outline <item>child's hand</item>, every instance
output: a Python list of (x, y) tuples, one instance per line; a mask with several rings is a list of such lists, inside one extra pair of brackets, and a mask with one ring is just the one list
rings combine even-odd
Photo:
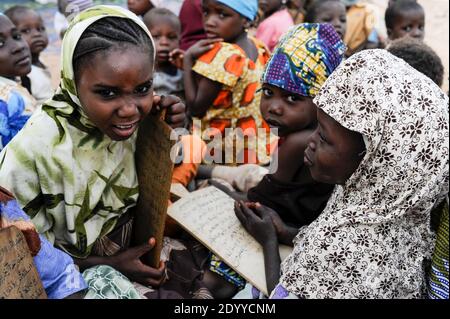
[(235, 213), (237, 217), (248, 232), (263, 246), (264, 246), (270, 242), (277, 241), (276, 230), (269, 212), (270, 209), (261, 205), (257, 203), (245, 203), (242, 201), (238, 201), (240, 202), (235, 202)]
[(176, 49), (169, 53), (169, 61), (175, 66), (179, 69), (183, 69), (184, 63), (183, 65), (184, 59), (185, 51), (184, 51), (180, 49)]
[(165, 120), (172, 128), (179, 128), (184, 127), (186, 119), (186, 106), (182, 103), (180, 98), (175, 96), (170, 95), (168, 96), (154, 96), (154, 106), (151, 112), (158, 112), (164, 109), (167, 109)]
[(199, 57), (214, 48), (215, 43), (221, 42), (224, 40), (220, 38), (217, 39), (204, 39), (199, 41), (191, 47), (189, 49), (185, 54), (185, 58), (187, 57), (194, 60), (198, 59)]
[(113, 267), (124, 275), (129, 279), (147, 286), (158, 287), (162, 285), (166, 278), (166, 267), (164, 262), (161, 262), (159, 269), (152, 268), (142, 263), (140, 259), (143, 255), (151, 250), (155, 246), (156, 242), (155, 238), (150, 238), (148, 242), (137, 247), (130, 248), (114, 257)]

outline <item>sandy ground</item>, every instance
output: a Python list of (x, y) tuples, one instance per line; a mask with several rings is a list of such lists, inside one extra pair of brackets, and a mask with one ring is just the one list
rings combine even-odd
[[(447, 92), (449, 88), (449, 0), (418, 0), (424, 8), (426, 13), (425, 42), (435, 50), (441, 58), (445, 68), (445, 80), (443, 88)], [(59, 55), (56, 50), (48, 50), (42, 54), (42, 59), (49, 67), (52, 73), (54, 86), (57, 86), (59, 81), (60, 59)], [(378, 7), (379, 15), (379, 23), (378, 25), (381, 33), (385, 33), (384, 22), (384, 11), (387, 4), (387, 0), (362, 0), (373, 4)], [(55, 40), (52, 46), (56, 47), (61, 44), (59, 40)]]

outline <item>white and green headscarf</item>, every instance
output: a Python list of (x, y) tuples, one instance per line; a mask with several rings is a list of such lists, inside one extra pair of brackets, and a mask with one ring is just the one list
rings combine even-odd
[(82, 12), (73, 20), (66, 33), (63, 41), (62, 60), (62, 77), (59, 90), (40, 110), (36, 111), (25, 126), (0, 154), (0, 185), (10, 190), (30, 217), (40, 233), (44, 233), (51, 242), (76, 257), (87, 257), (97, 239), (109, 233), (114, 227), (119, 217), (137, 203), (138, 185), (134, 160), (136, 133), (129, 139), (124, 141), (113, 141), (92, 124), (83, 111), (76, 90), (72, 60), (75, 48), (84, 31), (95, 22), (106, 17), (118, 17), (132, 20), (144, 30), (152, 40), (151, 35), (143, 23), (136, 15), (122, 8), (113, 6), (96, 6)]

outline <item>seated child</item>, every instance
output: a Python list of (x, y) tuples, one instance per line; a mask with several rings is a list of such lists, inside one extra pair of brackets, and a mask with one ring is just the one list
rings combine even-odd
[[(427, 272), (435, 241), (435, 235), (431, 228), (431, 210), (447, 196), (449, 189), (448, 145), (450, 136), (441, 133), (449, 129), (448, 97), (428, 78), (385, 50), (365, 50), (349, 58), (332, 74), (316, 97), (318, 127), (309, 140), (304, 159), (315, 181), (338, 184), (323, 212), (314, 223), (300, 229), (294, 241), (294, 250), (281, 265), (278, 249), (277, 230), (280, 224), (274, 224), (271, 216), (276, 213), (257, 204), (247, 205), (242, 202), (236, 204), (236, 214), (244, 226), (263, 247), (268, 286), (273, 298), (292, 297), (318, 299), (361, 299), (424, 298), (427, 294)], [(426, 109), (421, 106), (424, 95), (430, 102)], [(409, 123), (420, 123), (420, 128), (410, 128)], [(410, 95), (405, 99), (405, 90)]]
[(343, 41), (346, 35), (347, 23), (346, 9), (343, 3), (339, 0), (315, 0), (308, 9), (307, 13), (305, 17), (305, 22), (312, 23), (327, 23), (331, 24), (339, 35)]
[(282, 35), (287, 32), (289, 28), (293, 26), (294, 22), (286, 6), (288, 0), (268, 0), (259, 2), (259, 8), (264, 12), (264, 20), (259, 25), (256, 31), (255, 37), (265, 43), (269, 50), (273, 51), (279, 40)]
[[(200, 41), (186, 52), (184, 58), (186, 103), (189, 115), (194, 118), (194, 130), (201, 132), (203, 140), (209, 140), (207, 156), (213, 155), (215, 164), (224, 163), (228, 165), (263, 162), (268, 160), (266, 149), (268, 128), (262, 118), (259, 108), (261, 94), (259, 90), (260, 86), (260, 78), (269, 54), (263, 43), (248, 37), (247, 31), (257, 14), (257, 0), (235, 0), (231, 1), (219, 0), (205, 0), (202, 4), (203, 8), (205, 29), (208, 39)], [(235, 134), (237, 129), (241, 129), (246, 136)], [(256, 134), (262, 130), (265, 134)]]
[(425, 33), (424, 31), (425, 25), (425, 13), (422, 6), (414, 0), (397, 0), (390, 5), (386, 10), (385, 15), (385, 21), (389, 40), (394, 40), (402, 37), (409, 36), (423, 41)]
[(0, 13), (0, 150), (2, 150), (24, 125), (30, 116), (36, 108), (36, 101), (23, 86), (19, 84), (18, 78), (27, 75), (31, 70), (31, 55), (27, 44), (17, 27), (12, 23), (8, 17)]
[(152, 35), (154, 39), (156, 47), (156, 63), (153, 81), (153, 88), (156, 95), (175, 95), (184, 100), (184, 93), (183, 72), (169, 60), (175, 50), (179, 50), (179, 46), (181, 27), (180, 22), (177, 16), (167, 9), (159, 8), (151, 10), (144, 15), (144, 22)]
[(47, 295), (51, 299), (76, 298), (82, 298), (82, 292), (87, 286), (78, 270), (77, 270), (71, 257), (65, 253), (53, 247), (44, 236), (38, 235), (28, 215), (21, 209), (11, 193), (0, 186), (0, 229), (13, 225), (19, 228), (24, 234), (31, 253), (34, 258), (35, 265)]
[[(263, 94), (261, 102), (261, 111), (264, 119), (273, 128), (277, 128), (280, 136), (278, 152), (278, 168), (275, 173), (266, 175), (256, 187), (249, 190), (247, 197), (250, 202), (258, 202), (275, 210), (284, 222), (293, 227), (293, 236), (297, 233), (299, 228), (312, 222), (323, 210), (335, 185), (316, 182), (312, 179), (307, 166), (301, 161), (292, 160), (298, 158), (303, 158), (309, 136), (313, 133), (317, 126), (316, 109), (313, 99), (327, 79), (339, 65), (344, 58), (345, 46), (339, 35), (330, 24), (300, 24), (283, 37), (269, 61), (262, 80), (262, 86)], [(281, 242), (292, 246), (292, 237)]]
[(17, 27), (28, 44), (31, 52), (32, 64), (31, 72), (26, 76), (29, 78), (31, 87), (31, 93), (37, 101), (38, 105), (42, 104), (53, 96), (54, 91), (52, 85), (50, 72), (40, 59), (40, 53), (48, 46), (48, 38), (43, 20), (38, 13), (33, 10), (23, 6), (14, 6), (7, 10), (5, 13)]
[(440, 87), (443, 85), (444, 69), (441, 59), (434, 51), (434, 50), (427, 45), (422, 41), (409, 37), (404, 37), (399, 39), (398, 39), (391, 42), (386, 49), (392, 54), (404, 60), (405, 61), (417, 70), (427, 76)]
[(342, 0), (346, 7), (347, 13), (347, 31), (344, 40), (348, 49), (346, 55), (347, 57), (365, 49), (371, 49), (380, 47), (383, 44), (376, 28), (377, 22), (377, 9), (373, 6), (367, 3), (363, 3), (359, 0)]
[(139, 188), (134, 156), (138, 125), (152, 110), (167, 109), (166, 120), (173, 127), (181, 127), (185, 121), (185, 109), (178, 97), (168, 96), (162, 99), (152, 93), (152, 84), (155, 49), (151, 35), (143, 22), (136, 15), (125, 9), (113, 6), (96, 6), (82, 12), (73, 19), (63, 40), (62, 51), (63, 60), (60, 87), (52, 99), (32, 115), (27, 125), (0, 154), (0, 182), (16, 196), (19, 204), (35, 225), (38, 232), (45, 235), (56, 247), (70, 254), (82, 271), (95, 267), (102, 267), (91, 272), (86, 281), (91, 289), (100, 289), (98, 285), (91, 285), (91, 281), (112, 282), (118, 277), (123, 288), (97, 292), (117, 297), (132, 296), (128, 293), (134, 289), (131, 281), (153, 287), (150, 293), (154, 293), (166, 278), (166, 268), (163, 262), (156, 269), (141, 262), (140, 257), (154, 247), (156, 241), (152, 238), (146, 243), (136, 247), (130, 247), (131, 231), (133, 220), (131, 210), (136, 204), (139, 193)]

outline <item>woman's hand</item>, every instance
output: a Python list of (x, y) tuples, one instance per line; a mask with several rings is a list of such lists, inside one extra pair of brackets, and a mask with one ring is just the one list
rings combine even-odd
[(235, 213), (237, 217), (240, 221), (245, 229), (263, 246), (267, 244), (273, 244), (274, 241), (277, 242), (277, 238), (276, 229), (273, 222), (267, 207), (264, 207), (257, 203), (245, 203), (242, 201), (238, 201), (240, 202), (235, 202)]
[(219, 38), (217, 39), (204, 39), (199, 41), (191, 47), (188, 50), (185, 54), (184, 58), (189, 60), (190, 61), (198, 59), (201, 56), (207, 52), (214, 48), (215, 43), (222, 42), (223, 42), (223, 39)]
[(184, 127), (186, 119), (186, 108), (179, 97), (174, 96), (170, 95), (168, 96), (160, 96), (154, 95), (154, 106), (151, 112), (159, 112), (165, 108), (166, 112), (165, 121), (173, 128), (179, 128)]
[(147, 286), (158, 287), (162, 285), (166, 278), (166, 267), (164, 262), (161, 262), (159, 269), (156, 269), (143, 264), (140, 258), (146, 253), (150, 251), (155, 246), (156, 240), (152, 237), (148, 242), (137, 247), (130, 248), (123, 252), (113, 257), (112, 267), (116, 269), (129, 279)]
[(179, 69), (183, 70), (184, 65), (183, 61), (184, 62), (185, 51), (184, 51), (180, 49), (176, 49), (169, 53), (169, 60), (173, 65)]

